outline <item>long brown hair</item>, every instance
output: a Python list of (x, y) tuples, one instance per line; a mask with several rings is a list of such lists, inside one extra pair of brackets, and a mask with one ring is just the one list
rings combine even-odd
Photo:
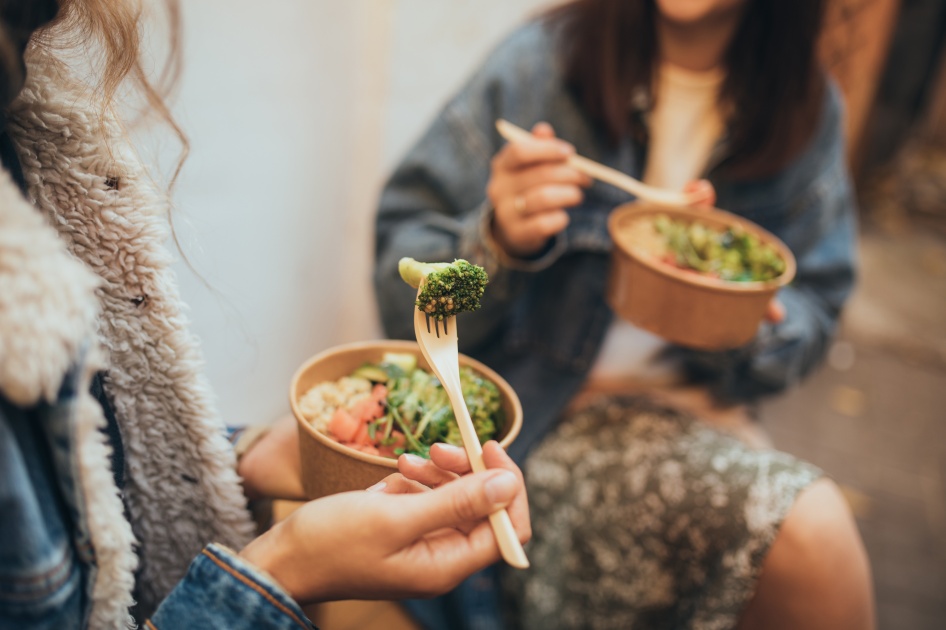
[[(724, 111), (730, 112), (728, 121), (729, 139), (727, 158), (721, 166), (733, 177), (756, 177), (774, 174), (804, 148), (817, 127), (826, 82), (817, 57), (817, 43), (824, 12), (825, 0), (748, 0), (740, 23), (724, 55), (725, 77), (719, 98)], [(627, 136), (646, 142), (647, 131), (640, 117), (635, 116), (631, 105), (639, 92), (650, 96), (658, 53), (656, 21), (657, 9), (654, 0), (573, 0), (548, 12), (547, 19), (561, 27), (565, 49), (565, 79), (583, 107), (614, 143)]]
[(88, 60), (92, 65), (92, 86), (102, 107), (101, 115), (117, 114), (116, 97), (123, 87), (130, 86), (130, 94), (135, 94), (143, 99), (142, 113), (155, 115), (172, 129), (181, 143), (181, 151), (170, 181), (173, 185), (189, 151), (189, 141), (170, 111), (167, 100), (176, 87), (182, 70), (181, 19), (179, 0), (167, 0), (152, 5), (163, 6), (166, 14), (168, 37), (168, 53), (156, 80), (151, 79), (142, 62), (142, 0), (59, 0), (60, 9), (55, 20), (33, 36), (35, 44), (58, 50), (96, 51)]
[[(177, 161), (168, 183), (168, 190), (173, 189), (190, 149), (188, 138), (174, 118), (166, 100), (177, 86), (182, 68), (182, 55), (181, 14), (179, 0), (162, 0), (166, 14), (168, 35), (168, 53), (156, 82), (150, 79), (141, 59), (142, 33), (142, 0), (58, 0), (60, 9), (55, 20), (35, 34), (33, 43), (56, 50), (97, 50), (101, 54), (92, 59), (93, 90), (98, 93), (102, 118), (112, 115), (122, 119), (115, 98), (126, 83), (144, 99), (143, 115), (156, 115), (173, 130), (181, 145)], [(167, 215), (172, 238), (185, 263), (208, 288), (212, 288), (191, 263), (179, 240), (169, 203)]]

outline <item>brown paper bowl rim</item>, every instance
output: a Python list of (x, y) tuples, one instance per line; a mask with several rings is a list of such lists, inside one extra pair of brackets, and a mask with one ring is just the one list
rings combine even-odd
[[(313, 365), (332, 355), (355, 350), (377, 349), (379, 356), (385, 352), (409, 351), (415, 353), (422, 362), (423, 356), (417, 342), (402, 340), (376, 340), (349, 343), (333, 346), (309, 358), (296, 370), (291, 380), (289, 396), (291, 409), (299, 426), (320, 443), (335, 451), (360, 461), (397, 470), (397, 459), (364, 453), (344, 445), (314, 428), (305, 418), (298, 406), (297, 397), (297, 385), (303, 374)], [(460, 352), (459, 357), (461, 366), (468, 365), (493, 382), (507, 395), (513, 408), (512, 423), (507, 433), (498, 443), (506, 450), (521, 431), (523, 416), (521, 402), (511, 385), (495, 371), (479, 361)]]
[[(629, 257), (665, 277), (686, 284), (700, 286), (714, 291), (740, 293), (758, 293), (772, 291), (791, 282), (796, 273), (796, 261), (792, 252), (782, 240), (761, 226), (743, 217), (718, 208), (694, 209), (631, 202), (617, 207), (611, 213), (608, 219), (608, 230), (616, 249), (622, 254)], [(767, 281), (727, 281), (690, 271), (680, 269), (649, 256), (642, 256), (635, 248), (626, 246), (617, 235), (618, 224), (636, 215), (642, 217), (663, 214), (694, 220), (710, 218), (730, 226), (737, 226), (756, 235), (768, 244), (776, 248), (786, 264), (786, 270), (777, 277)]]

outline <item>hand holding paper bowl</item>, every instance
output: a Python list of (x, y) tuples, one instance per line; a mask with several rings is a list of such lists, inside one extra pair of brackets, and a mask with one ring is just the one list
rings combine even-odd
[[(641, 203), (630, 203), (615, 209), (610, 216), (608, 226), (614, 245), (606, 298), (614, 311), (629, 322), (677, 344), (703, 350), (723, 350), (744, 345), (754, 337), (763, 319), (777, 319), (779, 306), (773, 300), (778, 289), (792, 281), (796, 269), (794, 256), (785, 244), (763, 228), (739, 216), (717, 209), (670, 207)], [(744, 270), (731, 277), (718, 271), (719, 266), (701, 267), (707, 258), (687, 249), (692, 247), (690, 231), (708, 238), (722, 238), (725, 244), (712, 250), (721, 258), (731, 257), (735, 263), (743, 263), (748, 248), (749, 256), (769, 259), (772, 264), (766, 275), (754, 276)], [(692, 264), (668, 259), (666, 236), (657, 228), (661, 223), (686, 227), (680, 250), (672, 253), (689, 259)]]

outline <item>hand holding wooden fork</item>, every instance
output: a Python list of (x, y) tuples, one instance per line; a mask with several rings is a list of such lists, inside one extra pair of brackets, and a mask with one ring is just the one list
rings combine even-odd
[[(457, 326), (455, 317), (448, 317), (442, 321), (432, 320), (426, 314), (414, 308), (414, 329), (418, 344), (432, 372), (437, 376), (449, 397), (473, 472), (481, 472), (486, 470), (481, 446), (463, 396), (460, 382)], [(504, 560), (512, 566), (519, 568), (528, 568), (529, 563), (506, 509), (502, 509), (490, 515), (489, 520)]]
[[(612, 168), (576, 154), (570, 156), (567, 160), (569, 166), (593, 178), (607, 183), (629, 193), (642, 200), (662, 205), (679, 206), (688, 206), (694, 203), (696, 197), (686, 192), (680, 192), (653, 187)], [(498, 119), (495, 124), (498, 131), (503, 138), (510, 142), (514, 142), (532, 138), (531, 133), (504, 119)]]

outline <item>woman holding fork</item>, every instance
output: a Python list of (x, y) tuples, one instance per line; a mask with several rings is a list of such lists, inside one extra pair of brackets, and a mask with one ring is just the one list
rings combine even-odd
[[(799, 382), (823, 357), (854, 279), (855, 206), (845, 162), (840, 95), (818, 64), (816, 47), (824, 5), (823, 0), (574, 0), (521, 27), (502, 43), (444, 108), (397, 168), (383, 191), (377, 218), (376, 283), (383, 323), (391, 336), (410, 337), (399, 309), (408, 293), (396, 280), (396, 260), (405, 255), (428, 260), (463, 258), (485, 266), (492, 277), (480, 311), (463, 317), (460, 348), (499, 371), (517, 389), (525, 412), (523, 432), (510, 451), (525, 464), (535, 524), (531, 572), (509, 574), (515, 623), (524, 627), (707, 628), (870, 628), (873, 622), (869, 569), (857, 529), (836, 485), (817, 468), (783, 453), (760, 447), (751, 423), (744, 421), (754, 401)], [(611, 243), (606, 227), (608, 213), (631, 196), (591, 180), (566, 163), (575, 152), (662, 188), (688, 191), (700, 204), (717, 205), (759, 223), (788, 243), (799, 263), (796, 281), (780, 291), (754, 341), (733, 351), (711, 352), (675, 347), (616, 318), (604, 301)], [(488, 575), (439, 605), (411, 603), (410, 608), (428, 627), (475, 625), (490, 615)], [(532, 139), (505, 144), (493, 126), (499, 117), (532, 129)], [(479, 593), (486, 604), (455, 611)]]

